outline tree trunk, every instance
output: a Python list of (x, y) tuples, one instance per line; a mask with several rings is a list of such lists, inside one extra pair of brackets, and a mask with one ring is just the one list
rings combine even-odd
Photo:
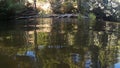
[(77, 0), (78, 12), (80, 13), (81, 4), (81, 0)]
[(36, 11), (36, 0), (34, 0), (34, 7)]

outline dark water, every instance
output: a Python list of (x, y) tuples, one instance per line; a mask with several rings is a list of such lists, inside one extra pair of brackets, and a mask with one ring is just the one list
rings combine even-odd
[[(115, 22), (102, 22), (98, 21), (96, 26), (94, 22), (94, 28), (90, 27), (91, 24), (90, 24), (88, 20), (84, 21), (79, 21), (76, 19), (66, 19), (68, 18), (60, 19), (52, 19), (46, 18), (42, 19), (38, 19), (20, 20), (9, 22), (9, 24), (1, 24), (0, 27), (0, 68), (120, 68), (115, 66), (117, 62), (120, 66), (120, 24)], [(14, 24), (11, 23), (15, 22), (14, 23)]]

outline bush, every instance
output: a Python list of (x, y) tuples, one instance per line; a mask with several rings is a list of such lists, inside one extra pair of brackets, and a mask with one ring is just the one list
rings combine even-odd
[(56, 3), (51, 3), (51, 5), (53, 13), (72, 13), (75, 8), (74, 9), (73, 3), (69, 2), (59, 3), (61, 2), (54, 2)]
[(83, 20), (82, 14), (79, 14), (78, 16), (78, 20), (81, 21)]
[(95, 25), (96, 17), (93, 13), (90, 13), (89, 16), (89, 22), (91, 27), (93, 27)]
[(96, 16), (92, 13), (89, 14), (89, 18), (91, 21), (95, 21), (96, 20)]
[(15, 16), (15, 14), (19, 12), (23, 7), (24, 5), (14, 1), (15, 0), (3, 0), (1, 1), (0, 2), (0, 15), (4, 20), (4, 18), (8, 19), (6, 18), (11, 18)]
[(61, 3), (57, 2), (53, 3), (51, 3), (51, 5), (53, 13), (61, 13), (60, 7), (61, 9)]
[(64, 13), (72, 13), (72, 11), (74, 8), (72, 3), (70, 2), (64, 2), (61, 7), (61, 12)]

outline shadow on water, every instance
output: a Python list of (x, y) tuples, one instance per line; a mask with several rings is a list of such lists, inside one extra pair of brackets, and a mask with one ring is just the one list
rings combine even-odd
[[(74, 18), (63, 18), (59, 19), (55, 18), (38, 18), (34, 19), (30, 19), (20, 20), (13, 21), (16, 23), (8, 28), (7, 25), (0, 27), (0, 59), (3, 59), (0, 62), (1, 67), (5, 68), (5, 64), (6, 65), (10, 66), (6, 68), (91, 68), (110, 68), (110, 67), (114, 68), (114, 64), (118, 62), (120, 62), (119, 56), (120, 44), (120, 34), (119, 36), (120, 30), (120, 25), (119, 23), (109, 22), (105, 22), (101, 21), (95, 23), (98, 23), (92, 28), (94, 29), (89, 29), (89, 22), (86, 20), (80, 21)], [(8, 62), (10, 63), (12, 64), (8, 64)]]
[(15, 27), (15, 21), (8, 20), (10, 21), (0, 21), (0, 31), (4, 31), (4, 30), (6, 31), (9, 30), (7, 31), (15, 29), (14, 25)]

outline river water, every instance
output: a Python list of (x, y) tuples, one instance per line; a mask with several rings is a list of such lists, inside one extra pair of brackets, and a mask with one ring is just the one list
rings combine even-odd
[[(14, 21), (7, 21), (8, 24), (1, 24), (0, 27), (0, 68), (120, 68), (116, 66), (120, 64), (120, 24), (117, 22), (108, 22), (98, 21), (95, 23), (92, 22), (93, 27), (91, 27), (91, 23), (89, 23), (89, 20), (82, 20), (80, 21), (76, 19), (72, 18), (71, 19), (65, 18), (61, 19), (49, 18), (39, 18), (35, 19), (18, 20)], [(6, 22), (1, 22), (4, 23)]]

